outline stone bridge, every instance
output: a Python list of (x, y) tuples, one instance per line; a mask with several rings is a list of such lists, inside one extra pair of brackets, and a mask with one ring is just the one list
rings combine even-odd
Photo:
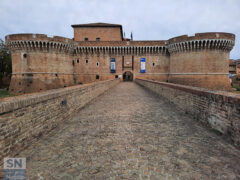
[[(133, 82), (122, 82), (109, 85), (110, 89), (96, 93), (96, 89), (102, 88), (102, 84), (83, 87), (91, 93), (87, 96), (93, 96), (85, 106), (76, 102), (80, 100), (74, 95), (69, 96), (58, 90), (51, 91), (44, 95), (35, 94), (31, 95), (31, 100), (27, 95), (11, 100), (5, 100), (2, 104), (0, 120), (1, 124), (1, 144), (6, 146), (11, 142), (7, 150), (2, 147), (4, 156), (27, 157), (27, 178), (32, 179), (115, 179), (177, 179), (181, 180), (194, 179), (240, 179), (240, 152), (238, 144), (239, 136), (233, 135), (228, 135), (225, 131), (229, 132), (228, 127), (216, 125), (217, 130), (213, 130), (201, 120), (202, 116), (198, 119), (192, 114), (190, 109), (182, 111), (186, 105), (178, 106), (174, 101), (170, 102), (167, 98), (151, 91)], [(7, 127), (9, 131), (14, 131), (3, 120), (10, 121), (10, 117), (25, 124), (30, 130), (29, 135), (24, 139), (21, 131), (24, 125), (13, 124), (16, 133), (5, 132)], [(238, 102), (234, 101), (235, 105), (231, 118), (240, 117), (234, 111), (239, 112)], [(37, 113), (44, 117), (49, 112), (48, 118), (36, 119), (33, 113)], [(72, 88), (65, 88), (73, 94), (80, 90)], [(20, 145), (8, 137), (14, 137), (24, 145)], [(52, 107), (59, 106), (61, 113), (56, 109), (49, 109), (48, 104)], [(179, 103), (182, 99), (175, 93), (175, 98)], [(88, 92), (81, 89), (82, 94)], [(193, 94), (193, 90), (187, 92)], [(72, 115), (67, 114), (71, 110)], [(53, 116), (59, 118), (54, 120)], [(80, 110), (76, 106), (82, 107)], [(179, 89), (183, 90), (182, 85)], [(27, 117), (31, 118), (28, 122)], [(60, 93), (58, 98), (57, 93)]]

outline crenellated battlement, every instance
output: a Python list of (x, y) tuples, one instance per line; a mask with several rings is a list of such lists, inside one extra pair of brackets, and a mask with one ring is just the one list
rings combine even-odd
[(73, 43), (74, 41), (72, 39), (59, 36), (48, 37), (47, 35), (43, 34), (36, 34), (30, 33), (28, 34), (11, 34), (5, 37), (6, 41), (7, 42), (11, 41), (24, 40), (30, 40), (47, 41), (53, 41), (67, 43)]
[(167, 47), (163, 46), (78, 46), (76, 49), (76, 53), (78, 54), (89, 53), (93, 54), (97, 53), (110, 54), (148, 54), (146, 53), (153, 54), (161, 54), (166, 55), (168, 52)]
[(96, 53), (123, 54), (148, 54), (146, 53), (155, 54), (167, 54), (168, 52), (166, 45), (166, 41), (86, 41), (88, 42), (80, 41), (82, 42), (78, 42), (78, 47), (76, 48), (76, 52), (79, 53)]
[(42, 51), (50, 50), (54, 50), (60, 52), (72, 53), (75, 47), (76, 47), (76, 43), (71, 39), (66, 38), (58, 36), (55, 36), (51, 38), (46, 35), (42, 34), (12, 34), (14, 35), (10, 35), (6, 36), (6, 43), (10, 50), (12, 51), (19, 50), (24, 50), (22, 49), (29, 50), (33, 50), (31, 51), (38, 50), (44, 50)]
[(6, 42), (11, 51), (26, 49), (27, 50), (52, 50), (69, 52), (73, 53), (74, 49), (77, 54), (85, 53), (89, 53), (96, 54), (94, 53), (125, 54), (144, 54), (148, 53), (155, 54), (167, 54), (168, 52), (166, 45), (166, 41), (104, 41), (96, 42), (92, 41), (88, 42), (76, 42), (73, 40), (65, 37), (55, 36), (52, 38), (44, 34), (14, 34), (6, 36)]
[(213, 39), (222, 39), (233, 40), (234, 42), (235, 38), (235, 35), (231, 33), (219, 32), (208, 32), (204, 33), (196, 33), (195, 36), (191, 36), (185, 35), (175, 37), (168, 40), (169, 44), (176, 42), (180, 42), (192, 40), (196, 40)]
[(169, 53), (183, 52), (188, 51), (193, 51), (205, 49), (218, 49), (224, 51), (229, 51), (233, 48), (235, 39), (235, 35), (230, 33), (219, 33), (215, 32), (217, 33), (198, 33), (194, 35), (196, 36), (189, 36), (185, 35), (172, 38), (168, 40), (168, 47)]

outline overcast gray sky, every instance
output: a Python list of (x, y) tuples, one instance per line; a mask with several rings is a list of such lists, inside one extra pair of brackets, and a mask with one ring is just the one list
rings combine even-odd
[(231, 53), (230, 57), (234, 59), (240, 58), (239, 50), (240, 46), (240, 0), (0, 0), (0, 38), (3, 39), (6, 35), (14, 33), (42, 33), (51, 36), (55, 35), (73, 38), (73, 31), (71, 27), (72, 24), (77, 24), (99, 22), (122, 24), (127, 37), (129, 37), (132, 30), (134, 40), (166, 40), (172, 37), (185, 34), (192, 35), (199, 32), (228, 32), (236, 34), (235, 46)]

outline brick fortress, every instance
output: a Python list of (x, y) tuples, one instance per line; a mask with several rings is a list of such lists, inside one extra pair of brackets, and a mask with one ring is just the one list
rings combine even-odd
[(235, 35), (230, 33), (215, 32), (207, 33), (198, 33), (193, 36), (184, 35), (167, 40), (153, 41), (135, 41), (123, 39), (122, 25), (101, 23), (94, 23), (92, 24), (86, 24), (72, 25), (74, 32), (74, 38), (72, 39), (56, 36), (50, 38), (43, 34), (15, 34), (6, 36), (6, 42), (11, 51), (13, 72), (9, 90), (11, 94), (20, 94), (70, 86), (78, 84), (83, 84), (92, 82), (117, 78), (124, 80), (133, 80), (138, 78), (168, 82), (217, 90), (231, 91), (229, 76), (229, 54), (234, 45)]

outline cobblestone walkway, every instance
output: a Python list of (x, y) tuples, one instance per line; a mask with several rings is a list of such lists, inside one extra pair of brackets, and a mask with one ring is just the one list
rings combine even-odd
[(183, 180), (194, 179), (225, 179), (229, 180), (234, 179), (240, 179), (240, 151), (231, 145), (227, 143), (214, 133), (201, 126), (197, 122), (185, 115), (179, 114), (175, 108), (164, 100), (151, 93), (134, 83), (121, 83), (110, 90), (85, 107), (73, 118), (67, 120), (49, 134), (22, 152), (18, 157), (27, 157), (27, 171), (29, 179), (60, 179), (64, 180), (73, 179), (155, 179), (179, 179)]

